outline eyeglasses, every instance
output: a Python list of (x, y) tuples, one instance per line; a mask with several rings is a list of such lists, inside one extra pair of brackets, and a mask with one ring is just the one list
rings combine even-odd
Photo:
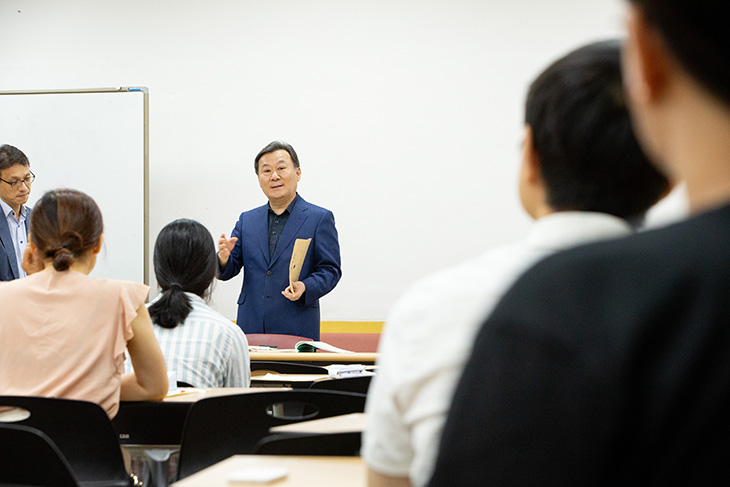
[(23, 179), (15, 180), (11, 182), (0, 178), (0, 181), (4, 182), (10, 185), (14, 189), (18, 189), (21, 184), (25, 184), (28, 188), (33, 183), (35, 179), (35, 175), (30, 171), (30, 175)]

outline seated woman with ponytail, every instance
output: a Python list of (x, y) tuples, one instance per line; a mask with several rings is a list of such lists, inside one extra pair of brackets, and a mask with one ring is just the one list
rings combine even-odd
[[(30, 276), (0, 284), (0, 395), (44, 396), (86, 400), (100, 404), (111, 418), (117, 414), (120, 400), (161, 400), (168, 390), (167, 375), (163, 355), (153, 333), (150, 318), (145, 306), (149, 288), (142, 284), (118, 280), (92, 278), (88, 276), (94, 267), (102, 244), (103, 221), (100, 211), (93, 199), (81, 192), (68, 189), (59, 189), (46, 193), (34, 207), (30, 225), (30, 237), (23, 266)], [(136, 373), (122, 375), (125, 349), (129, 351)]]
[(178, 380), (196, 387), (248, 387), (250, 383), (250, 366), (247, 340), (242, 330), (231, 321), (209, 307), (205, 302), (216, 275), (218, 263), (215, 243), (209, 231), (199, 222), (187, 219), (180, 219), (170, 223), (163, 228), (157, 238), (154, 251), (154, 266), (156, 277), (161, 293), (148, 307), (153, 323), (154, 332), (162, 348), (169, 370), (175, 372)]

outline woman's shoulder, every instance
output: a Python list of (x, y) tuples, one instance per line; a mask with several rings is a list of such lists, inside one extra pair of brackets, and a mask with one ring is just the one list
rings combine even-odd
[(53, 272), (47, 271), (42, 271), (31, 274), (25, 277), (8, 281), (0, 281), (0, 286), (3, 290), (3, 294), (8, 294), (15, 291), (16, 292), (34, 288), (46, 289), (53, 286)]
[(0, 281), (0, 288), (2, 291), (0, 294), (0, 299), (13, 299), (10, 297), (20, 290), (27, 288), (30, 283), (27, 276), (26, 278), (17, 279), (6, 281)]
[(222, 315), (221, 313), (214, 309), (200, 297), (192, 294), (191, 299), (193, 308), (189, 316), (189, 319), (202, 321), (228, 329), (240, 328), (231, 320)]
[(111, 278), (84, 276), (88, 280), (88, 284), (97, 286), (118, 289), (141, 289), (143, 288), (149, 290), (149, 286), (145, 284), (121, 279)]
[(190, 298), (192, 306), (191, 316), (195, 316), (197, 318), (203, 318), (214, 321), (226, 321), (226, 318), (216, 310), (211, 307), (209, 303), (199, 296), (190, 293), (186, 293)]
[(84, 275), (81, 279), (85, 281), (85, 285), (91, 291), (106, 295), (110, 297), (119, 297), (123, 300), (130, 299), (135, 306), (144, 302), (149, 294), (149, 286), (145, 284), (125, 280), (110, 278), (96, 278)]

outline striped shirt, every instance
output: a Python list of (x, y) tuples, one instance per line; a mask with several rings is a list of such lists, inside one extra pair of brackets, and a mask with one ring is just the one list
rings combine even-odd
[(250, 383), (250, 362), (247, 339), (241, 328), (208, 306), (202, 298), (194, 294), (186, 292), (193, 308), (184, 323), (172, 329), (164, 328), (153, 323), (153, 329), (165, 357), (168, 371), (175, 371), (178, 380), (196, 387), (248, 387)]

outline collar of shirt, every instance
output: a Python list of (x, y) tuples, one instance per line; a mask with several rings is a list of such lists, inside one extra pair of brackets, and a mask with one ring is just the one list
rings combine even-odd
[[(5, 202), (1, 199), (0, 200), (0, 207), (2, 207), (3, 213), (6, 220), (7, 220), (9, 216), (10, 216), (12, 212), (14, 215), (14, 210)], [(25, 217), (27, 213), (27, 208), (25, 205), (21, 205), (21, 217)]]
[[(184, 291), (184, 294), (190, 298), (191, 302), (196, 302), (205, 304), (205, 300), (199, 296), (195, 294), (190, 292)], [(165, 291), (160, 291), (156, 297), (146, 304), (147, 309), (161, 298)]]
[(562, 211), (549, 214), (537, 220), (533, 225), (525, 241), (531, 247), (553, 251), (606, 239), (616, 238), (631, 234), (633, 230), (629, 223), (625, 220), (609, 214), (597, 212), (567, 211)]
[[(295, 197), (282, 214), (284, 213), (291, 214), (292, 211), (299, 198), (298, 193), (296, 193)], [(270, 202), (268, 208), (268, 213), (270, 218), (273, 216), (277, 216), (275, 212), (271, 209)]]

